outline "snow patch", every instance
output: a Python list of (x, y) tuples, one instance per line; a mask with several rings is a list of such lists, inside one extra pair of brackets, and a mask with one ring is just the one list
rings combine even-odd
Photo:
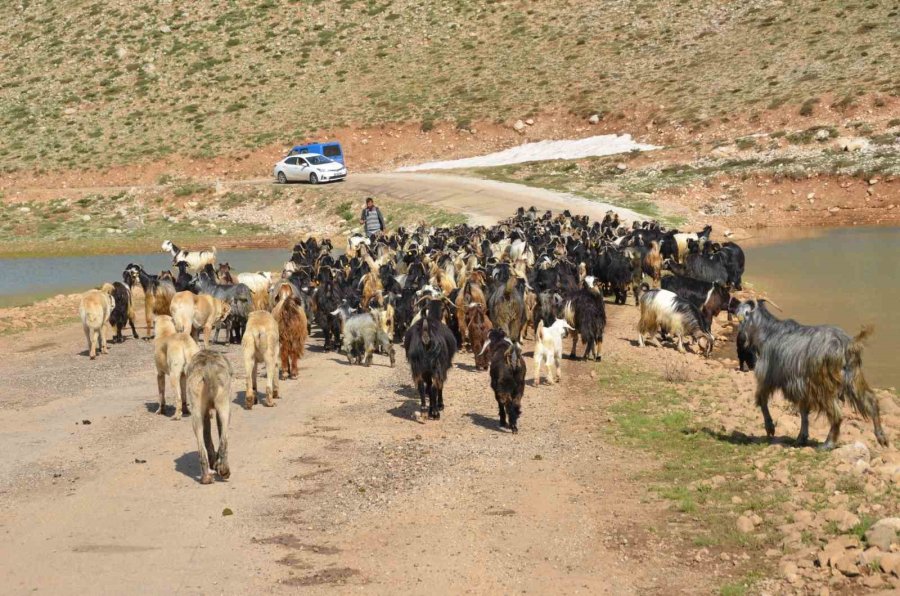
[(537, 161), (578, 159), (588, 157), (604, 156), (629, 152), (634, 150), (645, 151), (660, 148), (653, 145), (635, 142), (629, 134), (617, 135), (616, 134), (594, 136), (582, 139), (570, 140), (542, 141), (524, 144), (498, 152), (482, 156), (453, 160), (433, 162), (398, 168), (398, 172), (409, 172), (427, 170), (489, 167)]

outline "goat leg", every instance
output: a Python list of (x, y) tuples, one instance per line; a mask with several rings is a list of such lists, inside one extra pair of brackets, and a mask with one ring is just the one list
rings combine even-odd
[(164, 413), (166, 403), (165, 396), (165, 373), (158, 373), (157, 376), (158, 385), (159, 407), (157, 413), (159, 415), (163, 415)]
[(211, 484), (213, 480), (210, 472), (208, 452), (204, 440), (204, 416), (198, 412), (201, 410), (198, 408), (191, 419), (193, 428), (198, 444), (198, 453), (200, 461), (201, 473), (200, 484)]
[(204, 444), (208, 458), (208, 467), (212, 469), (216, 469), (217, 459), (217, 454), (212, 439), (211, 423), (209, 415), (202, 416), (203, 424), (203, 436)]
[(572, 349), (570, 355), (570, 359), (577, 360), (576, 350), (578, 341), (578, 332), (573, 330), (572, 334), (573, 338), (572, 339)]
[(807, 445), (809, 436), (808, 430), (809, 426), (809, 413), (807, 408), (801, 408), (800, 411), (801, 425), (799, 434), (796, 440), (796, 444), (801, 447)]
[(827, 438), (824, 444), (819, 447), (820, 450), (827, 451), (833, 449), (837, 444), (840, 434), (840, 428), (843, 420), (839, 417), (832, 421), (830, 430)]
[(498, 404), (499, 420), (500, 418), (499, 425), (500, 428), (508, 428), (508, 426), (506, 414), (506, 410), (502, 401), (499, 396), (495, 396)]
[(758, 390), (756, 396), (756, 401), (762, 412), (764, 419), (764, 424), (767, 436), (771, 441), (774, 437), (775, 431), (775, 425), (773, 421), (768, 407), (769, 393)]

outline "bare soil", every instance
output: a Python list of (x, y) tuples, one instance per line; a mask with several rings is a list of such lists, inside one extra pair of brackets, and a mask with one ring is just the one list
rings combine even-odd
[[(206, 592), (292, 591), (297, 585), (321, 592), (340, 586), (363, 586), (381, 593), (458, 592), (461, 586), (480, 593), (535, 590), (539, 592), (688, 593), (715, 583), (672, 545), (647, 531), (667, 523), (663, 504), (634, 478), (655, 463), (610, 445), (604, 438), (607, 419), (588, 364), (566, 363), (563, 385), (528, 387), (519, 435), (499, 431), (487, 373), (474, 371), (471, 355), (458, 357), (447, 388), (447, 407), (442, 420), (421, 424), (412, 419), (417, 407), (403, 357), (392, 370), (382, 356), (368, 369), (349, 366), (343, 356), (320, 352), (315, 338), (301, 368), (301, 381), (282, 381), (283, 397), (273, 409), (242, 410), (243, 393), (237, 392), (230, 437), (233, 477), (208, 487), (198, 485), (199, 466), (189, 421), (157, 416), (151, 341), (129, 339), (92, 363), (82, 352), (82, 336), (77, 324), (0, 339), (4, 354), (0, 374), (15, 391), (0, 401), (4, 463), (0, 467), (0, 525), (4, 534), (0, 574), (11, 591), (78, 592), (138, 585), (151, 592)], [(632, 349), (619, 339), (631, 317), (617, 317), (606, 357)], [(235, 364), (235, 389), (244, 388), (238, 348), (219, 347)]]

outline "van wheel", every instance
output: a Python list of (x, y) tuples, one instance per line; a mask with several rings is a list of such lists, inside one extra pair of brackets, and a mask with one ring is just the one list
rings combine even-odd
[(282, 184), (286, 184), (287, 183), (287, 179), (285, 174), (283, 173), (285, 172), (278, 172), (277, 177), (278, 183)]
[(309, 177), (309, 181), (311, 185), (312, 183), (313, 185), (318, 184), (319, 181), (317, 176), (315, 173), (311, 173)]

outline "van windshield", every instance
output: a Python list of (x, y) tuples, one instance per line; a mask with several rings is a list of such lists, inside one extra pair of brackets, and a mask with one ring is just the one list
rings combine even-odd
[(309, 163), (313, 165), (322, 165), (332, 163), (332, 160), (322, 156), (318, 155), (313, 155), (306, 158)]

